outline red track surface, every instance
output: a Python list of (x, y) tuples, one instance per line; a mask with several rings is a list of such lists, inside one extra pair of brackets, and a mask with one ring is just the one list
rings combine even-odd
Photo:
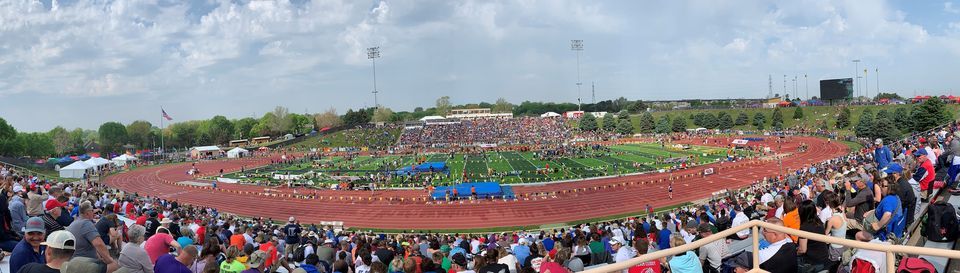
[[(762, 177), (777, 175), (779, 166), (776, 161), (751, 160), (734, 163), (713, 164), (675, 172), (674, 199), (667, 198), (668, 174), (647, 174), (535, 186), (513, 186), (517, 196), (535, 195), (515, 201), (469, 201), (449, 203), (431, 203), (423, 201), (428, 193), (420, 190), (352, 191), (319, 191), (320, 199), (296, 199), (263, 195), (264, 187), (219, 183), (219, 190), (202, 187), (177, 186), (178, 181), (194, 180), (185, 172), (191, 167), (189, 163), (146, 168), (109, 176), (104, 183), (131, 192), (202, 206), (213, 207), (233, 214), (280, 219), (295, 215), (303, 223), (317, 223), (321, 221), (342, 221), (349, 227), (396, 229), (467, 229), (552, 224), (642, 211), (645, 205), (660, 207), (707, 198), (715, 191), (746, 186)], [(784, 153), (791, 154), (782, 160), (784, 170), (797, 168), (839, 156), (848, 152), (848, 148), (840, 142), (828, 143), (825, 139), (808, 137), (790, 137), (782, 146)], [(197, 163), (197, 167), (206, 174), (212, 174), (223, 168), (226, 172), (268, 164), (271, 158), (211, 161)], [(698, 176), (707, 167), (716, 168), (716, 174), (705, 177)], [(805, 143), (811, 148), (805, 153), (794, 153), (801, 142)], [(679, 142), (703, 145), (701, 140), (692, 139)], [(766, 142), (757, 142), (753, 145), (776, 145), (771, 139)], [(273, 192), (292, 193), (292, 189), (277, 189)], [(719, 143), (730, 143), (728, 138)]]

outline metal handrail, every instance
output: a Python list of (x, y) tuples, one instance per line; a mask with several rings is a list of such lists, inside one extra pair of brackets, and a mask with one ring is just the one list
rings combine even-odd
[(759, 271), (759, 228), (768, 229), (799, 237), (831, 244), (836, 244), (859, 249), (864, 249), (886, 253), (886, 271), (890, 273), (895, 272), (895, 253), (903, 253), (913, 255), (922, 255), (944, 257), (952, 259), (960, 259), (960, 251), (943, 249), (927, 248), (912, 246), (876, 244), (845, 239), (798, 230), (757, 220), (753, 220), (746, 223), (717, 233), (699, 240), (679, 246), (642, 255), (623, 262), (615, 263), (582, 271), (586, 273), (602, 273), (622, 271), (641, 263), (680, 254), (698, 249), (703, 246), (717, 240), (724, 240), (729, 236), (746, 229), (751, 229), (753, 243), (752, 248), (753, 271)]

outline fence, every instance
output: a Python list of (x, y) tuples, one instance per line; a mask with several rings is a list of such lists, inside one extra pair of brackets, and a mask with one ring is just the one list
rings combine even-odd
[(812, 240), (833, 244), (843, 245), (847, 247), (876, 251), (886, 253), (886, 268), (877, 270), (884, 270), (889, 273), (895, 272), (896, 267), (895, 254), (922, 255), (945, 257), (952, 259), (960, 259), (960, 251), (897, 245), (883, 245), (844, 239), (813, 233), (798, 230), (768, 223), (758, 220), (754, 220), (684, 245), (650, 253), (623, 262), (597, 267), (583, 271), (583, 273), (597, 273), (620, 272), (641, 263), (681, 254), (698, 249), (703, 246), (717, 240), (723, 240), (737, 232), (747, 229), (751, 229), (752, 251), (752, 260), (753, 268), (747, 272), (768, 272), (759, 268), (759, 244), (760, 228), (772, 230)]

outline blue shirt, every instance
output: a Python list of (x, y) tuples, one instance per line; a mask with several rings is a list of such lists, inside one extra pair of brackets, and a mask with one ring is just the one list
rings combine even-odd
[(44, 254), (45, 246), (40, 245), (40, 253), (34, 252), (33, 247), (24, 239), (23, 239), (17, 243), (11, 254), (9, 268), (11, 272), (18, 272), (20, 268), (29, 263), (33, 263), (46, 264)]
[(545, 250), (550, 251), (554, 248), (554, 240), (553, 240), (549, 237), (548, 237), (542, 241), (543, 247), (544, 245)]
[(884, 214), (888, 212), (892, 215), (890, 220), (887, 225), (877, 232), (876, 236), (885, 241), (888, 233), (892, 233), (899, 238), (903, 237), (905, 227), (905, 223), (899, 198), (895, 195), (889, 195), (882, 198), (875, 211), (875, 215), (879, 221)]
[(526, 259), (530, 254), (530, 250), (528, 246), (522, 245), (516, 245), (518, 246), (514, 247), (513, 252), (516, 257), (518, 261), (525, 261)]
[(669, 249), (670, 247), (670, 237), (672, 233), (665, 227), (664, 229), (660, 231), (657, 237), (657, 241), (658, 247), (660, 250)]
[(154, 273), (193, 273), (188, 267), (184, 265), (173, 256), (169, 254), (164, 254), (158, 258), (155, 264), (154, 269)]

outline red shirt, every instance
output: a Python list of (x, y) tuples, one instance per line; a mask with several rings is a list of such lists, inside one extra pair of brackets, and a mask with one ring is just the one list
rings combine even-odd
[(146, 215), (142, 215), (136, 218), (136, 224), (141, 225), (141, 226), (145, 225), (147, 219)]
[(205, 226), (200, 226), (197, 231), (197, 236), (199, 245), (201, 245), (201, 247), (204, 243), (205, 235), (206, 229), (205, 231)]
[(276, 259), (277, 255), (277, 251), (276, 247), (274, 247), (272, 242), (268, 242), (260, 245), (259, 250), (263, 251), (267, 253), (267, 258), (264, 264), (267, 268), (271, 267), (274, 262)]
[(661, 266), (659, 260), (652, 260), (654, 261), (649, 261), (633, 266), (628, 269), (628, 273), (656, 273), (661, 272)]

